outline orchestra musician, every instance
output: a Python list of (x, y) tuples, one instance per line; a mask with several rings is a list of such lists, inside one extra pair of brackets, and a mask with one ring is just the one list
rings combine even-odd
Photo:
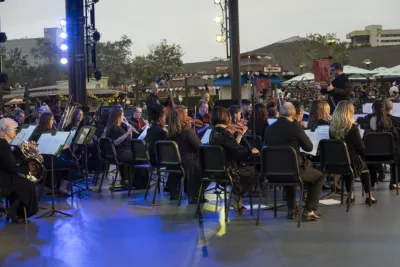
[(233, 135), (231, 130), (228, 130), (229, 126), (231, 123), (231, 116), (229, 110), (222, 107), (215, 107), (211, 113), (211, 122), (214, 127), (211, 132), (209, 143), (212, 145), (218, 145), (222, 146), (225, 152), (228, 164), (230, 170), (234, 170), (231, 174), (233, 182), (233, 188), (232, 188), (235, 200), (234, 207), (235, 212), (242, 213), (245, 208), (242, 203), (245, 194), (252, 188), (256, 179), (255, 171), (254, 167), (241, 164), (241, 162), (245, 161), (252, 155), (258, 155), (259, 151), (254, 148), (250, 148), (240, 145)]
[(352, 86), (349, 80), (343, 71), (343, 67), (342, 64), (336, 62), (330, 65), (330, 77), (334, 79), (329, 86), (325, 87), (325, 85), (321, 85), (322, 88), (320, 89), (322, 94), (328, 94), (328, 102), (330, 106), (331, 110), (330, 110), (332, 115), (335, 108), (338, 103), (343, 100), (350, 100), (350, 94), (352, 90)]
[[(260, 136), (263, 140), (265, 130), (266, 130), (269, 125), (268, 122), (268, 113), (267, 109), (265, 105), (261, 103), (257, 103), (252, 110), (252, 113), (254, 112), (255, 120), (255, 129), (256, 135)], [(252, 115), (251, 113), (251, 118), (249, 124), (248, 122), (249, 131), (253, 131), (253, 113)]]
[(208, 112), (210, 113), (213, 108), (214, 108), (214, 104), (209, 93), (206, 91), (207, 92), (203, 93), (201, 101), (202, 100), (204, 100), (208, 105)]
[(51, 112), (55, 115), (54, 116), (55, 122), (58, 124), (61, 119), (62, 116), (64, 111), (63, 110), (61, 107), (61, 100), (57, 99), (55, 100), (55, 104), (52, 110), (48, 111)]
[[(148, 118), (150, 121), (153, 116), (152, 112), (153, 114), (154, 109), (157, 109), (157, 105), (161, 104), (162, 105), (166, 107), (173, 105), (173, 102), (169, 95), (167, 99), (168, 100), (161, 102), (160, 101), (158, 95), (158, 89), (159, 87), (157, 83), (156, 82), (152, 82), (150, 85), (150, 95), (147, 97), (146, 102), (147, 110), (148, 114)], [(156, 111), (155, 111), (156, 113), (158, 112)]]
[[(300, 175), (303, 182), (308, 188), (307, 191), (308, 193), (304, 210), (302, 216), (303, 220), (310, 221), (321, 219), (321, 216), (313, 212), (318, 209), (319, 199), (321, 195), (323, 178), (323, 174), (318, 170), (313, 168), (311, 162), (300, 155), (300, 148), (308, 152), (313, 150), (313, 144), (310, 139), (306, 134), (303, 128), (299, 124), (295, 122), (296, 109), (292, 103), (286, 102), (281, 106), (280, 113), (281, 117), (266, 129), (264, 139), (267, 146), (290, 146), (296, 151), (299, 165)], [(296, 219), (298, 212), (296, 202), (296, 187), (285, 187), (286, 192), (288, 212), (288, 219)]]
[[(366, 196), (369, 196), (370, 189), (369, 180), (369, 173), (363, 172), (363, 170), (367, 170), (367, 166), (363, 159), (361, 158), (365, 156), (365, 146), (363, 141), (362, 141), (358, 127), (354, 122), (354, 106), (350, 101), (344, 100), (338, 103), (332, 117), (329, 133), (331, 139), (338, 139), (342, 140), (346, 143), (351, 162), (351, 165), (354, 173), (354, 177), (360, 177)], [(344, 177), (347, 192), (350, 191), (351, 182), (353, 178), (351, 175)], [(354, 193), (353, 190), (351, 197), (349, 196), (347, 201), (355, 202)], [(377, 201), (371, 194), (371, 200), (372, 204), (378, 203)], [(369, 198), (367, 197), (364, 203), (369, 204)]]
[(17, 124), (16, 122), (9, 118), (4, 118), (0, 120), (0, 189), (2, 193), (10, 202), (10, 207), (7, 211), (13, 222), (18, 223), (24, 222), (24, 213), (23, 208), (25, 207), (27, 211), (27, 218), (37, 213), (38, 209), (38, 201), (36, 195), (36, 188), (35, 183), (19, 175), (20, 174), (29, 174), (29, 166), (17, 165), (10, 146), (8, 142), (14, 138), (16, 134)]
[(159, 104), (158, 104), (153, 107), (152, 117), (150, 118), (151, 122), (150, 127), (147, 131), (147, 133), (145, 139), (148, 145), (148, 150), (150, 158), (150, 163), (153, 165), (157, 164), (156, 156), (155, 151), (155, 143), (160, 140), (167, 140), (167, 132), (165, 128), (166, 126), (166, 122), (165, 107)]
[(318, 126), (330, 125), (331, 119), (332, 119), (330, 113), (330, 108), (329, 104), (325, 101), (321, 100), (314, 100), (312, 103), (309, 117), (308, 126), (309, 129), (314, 129)]
[(140, 134), (143, 130), (148, 124), (148, 122), (142, 119), (142, 109), (140, 106), (136, 106), (133, 108), (133, 112), (131, 120), (129, 122), (132, 126), (133, 128), (137, 130), (137, 132), (133, 132), (133, 138), (138, 138)]
[[(70, 149), (68, 145), (65, 145), (64, 148), (59, 157), (54, 157), (53, 162), (54, 169), (64, 169), (68, 170), (68, 175), (63, 174), (60, 180), (56, 181), (59, 183), (59, 193), (66, 196), (70, 196), (68, 189), (69, 182), (74, 180), (75, 174), (79, 169), (79, 164), (73, 160), (69, 160), (72, 158)], [(45, 112), (40, 116), (39, 123), (32, 135), (29, 141), (32, 141), (37, 143), (42, 133), (49, 132), (53, 132), (54, 121), (54, 117), (52, 113)], [(51, 170), (51, 160), (50, 156), (43, 155), (44, 160), (44, 164), (47, 170)], [(58, 178), (59, 176), (55, 176)]]
[(206, 101), (202, 100), (200, 100), (199, 103), (199, 111), (195, 116), (196, 130), (197, 136), (198, 134), (201, 138), (203, 136), (206, 131), (209, 127), (210, 123), (210, 117), (208, 109), (208, 104)]
[(304, 114), (304, 106), (300, 101), (296, 101), (292, 103), (295, 107), (296, 111), (295, 121), (300, 124), (303, 129), (306, 129), (306, 125), (303, 120)]
[(85, 126), (84, 125), (84, 120), (83, 122), (84, 117), (84, 114), (81, 108), (76, 108), (73, 113), (71, 118), (71, 122), (66, 126), (65, 126), (63, 130), (66, 131), (71, 131), (73, 127), (77, 127), (78, 128), (77, 130), (79, 131), (81, 127)]
[(242, 111), (241, 109), (242, 115), (242, 119), (246, 121), (249, 121), (251, 119), (252, 105), (250, 101), (246, 99), (242, 99), (241, 104)]

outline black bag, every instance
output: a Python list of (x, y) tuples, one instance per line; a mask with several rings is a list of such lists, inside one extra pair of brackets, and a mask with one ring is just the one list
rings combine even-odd
[(232, 179), (233, 191), (233, 193), (237, 195), (241, 195), (247, 193), (252, 187), (254, 183), (256, 175), (255, 167), (242, 164), (241, 163), (231, 162), (228, 171)]

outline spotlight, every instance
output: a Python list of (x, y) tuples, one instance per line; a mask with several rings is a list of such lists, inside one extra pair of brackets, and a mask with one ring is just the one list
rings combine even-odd
[(67, 33), (65, 32), (61, 32), (60, 35), (61, 40), (62, 39), (66, 39), (67, 37)]
[(66, 27), (66, 23), (67, 23), (65, 19), (61, 19), (60, 22), (60, 26), (64, 27), (65, 25)]
[(8, 75), (5, 73), (0, 73), (0, 83), (7, 83), (8, 79)]
[(214, 20), (216, 24), (221, 24), (222, 20), (223, 19), (219, 16), (217, 16), (217, 18), (216, 16)]
[(216, 4), (220, 4), (221, 2), (221, 0), (214, 0), (215, 5)]
[(216, 37), (216, 41), (219, 43), (223, 42), (223, 38), (224, 39), (222, 34), (218, 34)]
[(5, 43), (7, 41), (7, 37), (5, 32), (0, 32), (0, 43)]
[(93, 0), (93, 3), (98, 3), (100, 1), (98, 0)]
[(68, 46), (65, 44), (61, 44), (60, 47), (61, 50), (64, 51), (68, 50)]
[(100, 36), (101, 36), (99, 32), (97, 31), (96, 30), (93, 34), (93, 39), (96, 43), (97, 42), (100, 40)]
[(64, 57), (65, 58), (61, 58), (60, 63), (64, 65), (68, 63), (68, 59)]
[(101, 80), (102, 76), (102, 73), (98, 70), (97, 69), (94, 73), (94, 76), (96, 80), (97, 81)]

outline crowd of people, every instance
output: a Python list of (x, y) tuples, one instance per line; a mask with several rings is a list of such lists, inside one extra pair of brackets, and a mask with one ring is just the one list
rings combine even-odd
[[(358, 126), (354, 120), (354, 104), (350, 101), (351, 95), (348, 80), (340, 64), (336, 63), (331, 65), (331, 76), (336, 77), (332, 83), (320, 88), (321, 93), (327, 95), (327, 101), (317, 100), (312, 101), (308, 122), (304, 120), (304, 105), (300, 102), (283, 102), (271, 99), (267, 104), (257, 103), (253, 106), (250, 101), (243, 99), (240, 104), (224, 108), (213, 103), (208, 93), (204, 94), (198, 104), (199, 110), (192, 118), (188, 116), (188, 107), (175, 105), (170, 97), (163, 103), (158, 96), (158, 83), (150, 84), (151, 91), (146, 102), (148, 121), (142, 118), (142, 107), (134, 107), (132, 117), (125, 118), (123, 106), (117, 105), (101, 113), (96, 120), (96, 139), (105, 138), (111, 139), (117, 152), (118, 161), (124, 165), (120, 170), (122, 187), (128, 187), (131, 176), (127, 166), (134, 164), (130, 141), (136, 138), (143, 138), (147, 144), (151, 165), (157, 165), (155, 142), (162, 140), (170, 140), (177, 143), (186, 175), (185, 187), (189, 203), (194, 205), (198, 201), (204, 203), (208, 201), (203, 195), (199, 200), (198, 195), (201, 183), (202, 171), (197, 153), (205, 133), (210, 130), (209, 138), (206, 143), (221, 146), (225, 151), (232, 180), (232, 188), (235, 200), (233, 205), (236, 212), (241, 213), (245, 208), (243, 204), (244, 197), (259, 181), (258, 168), (246, 162), (260, 154), (259, 148), (255, 148), (242, 141), (246, 133), (259, 135), (265, 146), (290, 146), (296, 151), (299, 163), (300, 175), (307, 188), (306, 204), (302, 216), (305, 221), (319, 220), (322, 216), (317, 211), (322, 189), (326, 182), (327, 174), (318, 169), (313, 158), (305, 155), (313, 149), (313, 144), (304, 129), (314, 129), (320, 126), (329, 126), (329, 138), (342, 140), (346, 143), (355, 175), (360, 178), (366, 193), (370, 192), (368, 168), (373, 187), (383, 166), (377, 165), (367, 165), (363, 160), (365, 153), (365, 146)], [(0, 147), (5, 153), (0, 153), (0, 192), (11, 202), (11, 208), (7, 210), (13, 221), (20, 222), (22, 217), (21, 208), (28, 208), (28, 216), (37, 213), (37, 201), (34, 184), (19, 175), (30, 171), (27, 167), (19, 164), (20, 160), (11, 149), (9, 141), (13, 139), (18, 128), (25, 123), (37, 126), (29, 141), (34, 143), (38, 141), (42, 133), (54, 130), (62, 118), (62, 110), (58, 104), (51, 110), (47, 107), (36, 110), (27, 122), (23, 110), (17, 110), (12, 118), (4, 118), (0, 120)], [(400, 119), (391, 115), (392, 101), (375, 100), (373, 107), (374, 112), (365, 119), (362, 126), (368, 132), (391, 132), (396, 142), (400, 139), (396, 129), (400, 124)], [(70, 196), (69, 188), (80, 169), (80, 160), (76, 159), (79, 149), (65, 145), (60, 157), (55, 158), (54, 167), (68, 170), (57, 175), (57, 188), (61, 195)], [(170, 173), (164, 191), (169, 193), (171, 200), (178, 200), (181, 180), (179, 174)], [(75, 108), (69, 123), (63, 127), (64, 132), (79, 129), (88, 123), (84, 118), (83, 109)], [(289, 220), (298, 214), (295, 188), (285, 188)], [(143, 189), (147, 186), (149, 177), (147, 170), (135, 172), (134, 188)], [(350, 191), (351, 177), (347, 175), (344, 179), (347, 191)], [(396, 179), (392, 174), (390, 189), (397, 189)], [(366, 203), (377, 203), (376, 198), (367, 194)], [(50, 159), (44, 156), (44, 167), (50, 169)], [(349, 195), (348, 202), (355, 202), (354, 195)], [(96, 162), (97, 157), (95, 148), (91, 153)]]

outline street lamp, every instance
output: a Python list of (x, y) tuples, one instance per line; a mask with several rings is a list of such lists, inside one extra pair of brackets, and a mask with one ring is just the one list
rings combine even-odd
[(304, 65), (302, 62), (299, 66), (300, 69), (302, 74), (305, 72), (303, 71), (304, 67), (306, 67), (305, 63)]
[(328, 46), (329, 46), (328, 57), (329, 60), (333, 59), (333, 52), (332, 45), (336, 43), (336, 40), (334, 39), (328, 39), (325, 41)]
[(370, 68), (370, 64), (371, 66), (372, 62), (370, 59), (367, 59), (362, 62), (367, 66), (368, 71)]

